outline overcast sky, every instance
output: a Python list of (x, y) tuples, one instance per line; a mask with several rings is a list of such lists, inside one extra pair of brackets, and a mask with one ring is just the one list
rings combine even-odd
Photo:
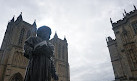
[(68, 42), (69, 57), (70, 71), (70, 75), (71, 81), (110, 81), (114, 80), (114, 76), (109, 53), (106, 42), (105, 38), (108, 36), (113, 36), (111, 37), (115, 38), (113, 33), (111, 24), (110, 23), (110, 16), (114, 22), (122, 18), (123, 18), (122, 14), (124, 11), (124, 9), (128, 12), (134, 9), (133, 4), (137, 6), (137, 1), (135, 0), (0, 0), (0, 43), (1, 45), (8, 21), (15, 15), (15, 19), (19, 16), (20, 12), (22, 12), (23, 18), (23, 20), (31, 24), (33, 23), (35, 19), (38, 27), (45, 25), (51, 27), (52, 31), (52, 38), (56, 30), (59, 37), (59, 38), (63, 39), (65, 35)]

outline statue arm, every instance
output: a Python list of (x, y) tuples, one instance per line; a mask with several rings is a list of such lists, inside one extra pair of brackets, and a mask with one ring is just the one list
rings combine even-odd
[(34, 39), (30, 38), (29, 39), (25, 41), (24, 50), (24, 55), (26, 58), (31, 59), (32, 58), (33, 46), (33, 41), (32, 40)]
[(54, 63), (54, 57), (53, 59), (54, 55), (54, 45), (50, 43), (47, 44), (49, 44), (49, 48), (50, 48), (52, 54), (51, 59), (51, 74), (53, 79), (54, 77), (54, 80), (59, 80), (58, 76), (56, 72), (56, 69)]
[(54, 55), (54, 45), (49, 42), (47, 48), (50, 49), (46, 51), (48, 51), (48, 54), (49, 52), (52, 58)]
[(53, 79), (54, 77), (54, 80), (58, 80), (59, 79), (57, 74), (56, 71), (54, 64), (54, 62), (52, 58), (51, 60), (51, 74)]

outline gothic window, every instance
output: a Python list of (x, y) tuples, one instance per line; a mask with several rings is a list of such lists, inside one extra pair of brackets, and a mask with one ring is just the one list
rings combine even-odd
[(60, 60), (61, 56), (61, 45), (59, 43), (58, 53), (58, 57)]
[(14, 74), (11, 78), (10, 81), (23, 81), (23, 78), (21, 74), (19, 73)]
[(58, 69), (59, 74), (61, 74), (62, 71), (61, 64), (59, 64)]
[(25, 31), (24, 27), (23, 29), (21, 29), (20, 35), (19, 39), (18, 44), (22, 44)]
[(122, 42), (123, 40), (123, 44), (125, 44), (131, 41), (129, 40), (132, 39), (132, 36), (128, 30), (125, 34), (125, 32), (122, 32), (121, 37)]
[(121, 38), (122, 36), (122, 40), (124, 44), (127, 43), (127, 39), (128, 39), (127, 35), (122, 34)]
[(65, 46), (63, 46), (62, 51), (62, 56), (63, 60), (65, 57), (64, 53), (65, 55)]
[(26, 39), (30, 37), (31, 33), (30, 29), (27, 33)]
[(15, 52), (13, 56), (12, 64), (15, 66), (16, 64), (17, 66), (17, 61), (18, 63), (17, 58), (18, 54)]
[(137, 21), (134, 21), (132, 24), (133, 29), (136, 35), (137, 33)]
[(137, 66), (137, 59), (135, 53), (134, 55), (134, 50), (132, 49), (130, 50), (129, 51), (129, 58), (131, 63), (129, 64), (131, 64), (131, 68), (132, 70), (136, 70)]
[(134, 66), (132, 61), (133, 59), (132, 60), (132, 55), (130, 54), (130, 50), (127, 55), (128, 55), (128, 58), (131, 70), (133, 70)]
[(24, 57), (22, 53), (18, 52), (15, 52), (13, 56), (12, 63), (13, 66), (26, 67), (27, 66), (27, 62), (28, 62), (27, 58)]

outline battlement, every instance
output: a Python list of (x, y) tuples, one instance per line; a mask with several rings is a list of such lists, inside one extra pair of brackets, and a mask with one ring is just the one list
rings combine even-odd
[[(31, 24), (23, 20), (22, 15), (22, 11), (21, 13), (17, 18), (15, 21), (15, 15), (8, 23), (8, 25), (13, 24), (17, 24), (21, 22), (22, 22), (27, 25), (30, 26), (31, 26), (35, 23)], [(35, 21), (34, 20), (34, 22), (35, 22)]]
[(132, 17), (137, 16), (137, 10), (135, 6), (134, 5), (134, 10), (129, 12), (128, 14), (124, 9), (125, 14), (122, 15), (125, 17), (115, 22), (112, 22), (111, 18), (110, 21), (112, 25), (113, 29), (123, 24), (127, 23), (128, 20)]
[(110, 36), (106, 38), (107, 45), (110, 46), (114, 44), (116, 44), (116, 39), (112, 39)]
[(68, 45), (66, 37), (63, 38), (65, 39), (60, 39), (57, 34), (56, 31), (54, 36), (50, 41), (55, 43), (56, 42)]

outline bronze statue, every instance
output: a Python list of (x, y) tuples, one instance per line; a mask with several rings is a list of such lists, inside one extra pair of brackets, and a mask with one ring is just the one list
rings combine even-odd
[(55, 79), (56, 80), (58, 80), (58, 77), (56, 73), (53, 61), (53, 55), (54, 47), (49, 41), (51, 33), (51, 29), (50, 28), (46, 26), (41, 26), (43, 27), (38, 28), (37, 32), (37, 36), (35, 37), (31, 37), (25, 41), (24, 49), (25, 53), (24, 51), (24, 56), (29, 59), (29, 63), (27, 69), (24, 81), (51, 81), (51, 77)]

